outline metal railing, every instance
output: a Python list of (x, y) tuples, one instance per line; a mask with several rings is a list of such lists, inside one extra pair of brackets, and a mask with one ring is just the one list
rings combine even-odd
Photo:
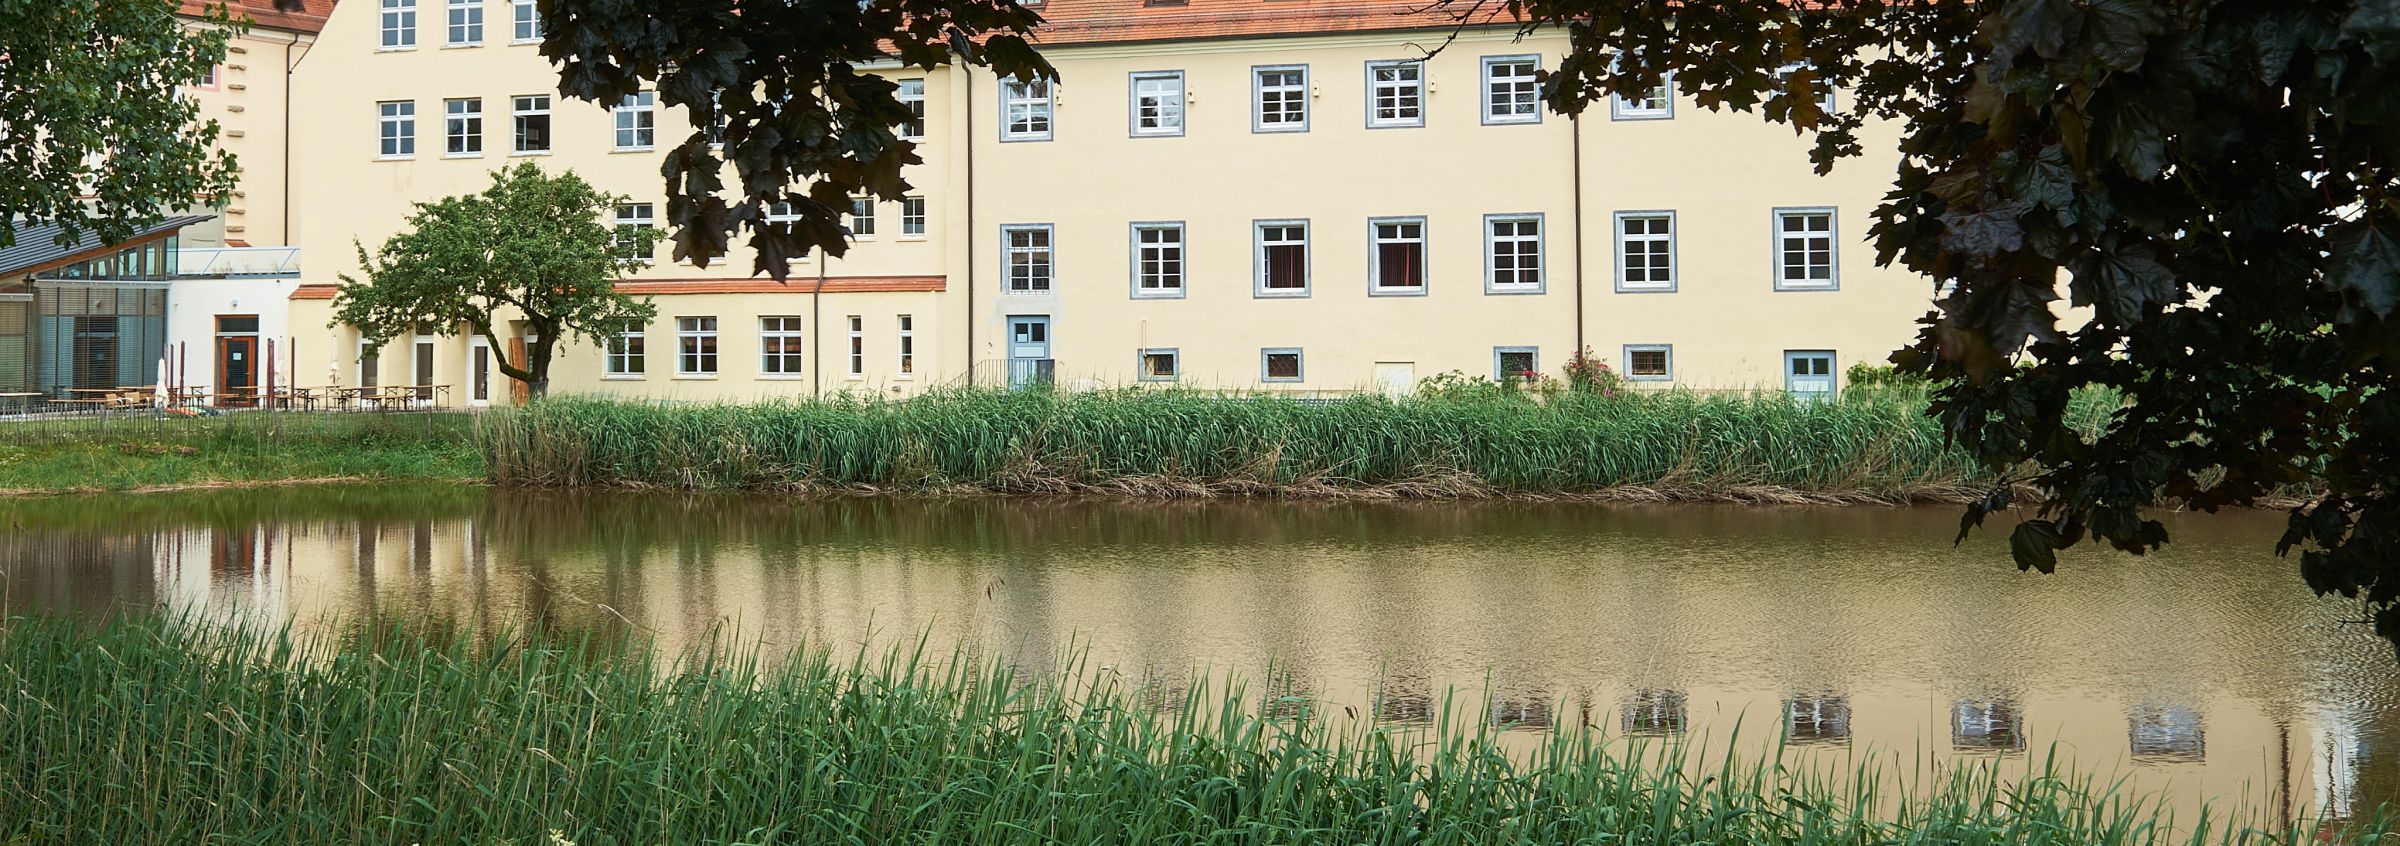
[(180, 248), (175, 251), (176, 275), (195, 276), (276, 276), (297, 274), (300, 266), (299, 247), (216, 247)]

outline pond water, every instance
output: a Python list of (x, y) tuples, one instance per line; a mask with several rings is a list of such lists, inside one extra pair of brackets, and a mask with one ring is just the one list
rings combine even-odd
[(1922, 764), (2060, 757), (2188, 808), (2210, 799), (2276, 817), (2360, 814), (2400, 795), (2400, 665), (2348, 602), (2311, 597), (2291, 561), (2270, 555), (2280, 513), (2174, 516), (2175, 544), (2148, 558), (2074, 549), (2051, 576), (2019, 572), (2006, 562), (2004, 524), (1954, 548), (1954, 509), (1411, 503), (789, 500), (757, 497), (528, 492), (418, 486), (29, 499), (0, 502), (0, 612), (195, 607), (236, 620), (321, 625), (375, 611), (439, 616), (490, 630), (526, 625), (648, 633), (675, 647), (729, 626), (774, 646), (955, 641), (1040, 671), (1080, 648), (1090, 663), (1171, 689), (1202, 673), (1277, 680), (1276, 689), (1394, 721), (1421, 720), (1448, 696), (1483, 717), (1527, 729), (1574, 723), (1692, 738), (1788, 733), (1794, 744)]

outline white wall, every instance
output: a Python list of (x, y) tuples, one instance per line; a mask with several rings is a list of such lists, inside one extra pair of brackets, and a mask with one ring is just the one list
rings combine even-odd
[[(186, 360), (171, 367), (161, 378), (175, 384), (216, 387), (215, 319), (220, 315), (256, 314), (259, 318), (261, 335), (259, 383), (266, 384), (266, 340), (275, 340), (276, 385), (289, 382), (291, 346), (288, 303), (291, 292), (300, 284), (297, 276), (273, 278), (217, 278), (179, 277), (170, 284), (168, 298), (168, 341)], [(303, 384), (320, 384), (324, 375), (301, 373)], [(312, 339), (322, 345), (322, 332)]]

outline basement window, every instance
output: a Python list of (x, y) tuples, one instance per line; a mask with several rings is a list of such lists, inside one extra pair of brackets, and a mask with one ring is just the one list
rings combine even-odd
[(1533, 347), (1499, 347), (1494, 349), (1495, 379), (1502, 382), (1540, 377), (1538, 350)]
[(1139, 376), (1140, 381), (1175, 381), (1179, 375), (1179, 354), (1177, 349), (1146, 349), (1141, 352)]
[(1624, 350), (1627, 379), (1641, 381), (1668, 381), (1672, 379), (1672, 345), (1627, 345)]
[(1297, 348), (1270, 348), (1262, 351), (1262, 381), (1276, 383), (1299, 382), (1303, 380), (1303, 368), (1302, 351)]

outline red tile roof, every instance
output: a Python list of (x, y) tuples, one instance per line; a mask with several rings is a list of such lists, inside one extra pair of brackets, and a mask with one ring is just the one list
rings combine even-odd
[(1435, 5), (1429, 0), (1185, 0), (1181, 3), (1151, 5), (1152, 0), (1052, 0), (1037, 8), (1046, 21), (1034, 37), (1037, 46), (1192, 40), (1237, 37), (1440, 29), (1467, 23), (1478, 26), (1514, 24), (1498, 3), (1468, 15), (1475, 4), (1461, 4), (1455, 9)]
[[(769, 278), (646, 280), (619, 282), (616, 287), (619, 292), (631, 295), (663, 295), (731, 293), (802, 294), (816, 293), (819, 280), (814, 277), (803, 278), (795, 274), (787, 283), (778, 283)], [(938, 292), (946, 289), (946, 276), (832, 276), (823, 279), (823, 292), (830, 293), (909, 292)]]
[[(787, 285), (765, 278), (689, 279), (671, 280), (640, 280), (619, 282), (616, 287), (620, 293), (639, 296), (740, 293), (773, 294), (808, 294), (817, 292), (817, 278), (794, 276)], [(938, 292), (946, 290), (946, 276), (837, 276), (823, 279), (823, 293)], [(332, 300), (339, 286), (329, 284), (298, 285), (288, 298), (294, 300)]]
[[(277, 7), (277, 0), (223, 0), (231, 16), (237, 19), (248, 17), (256, 27), (310, 34), (318, 33), (323, 28), (335, 5), (335, 0), (298, 0), (299, 11), (286, 11)], [(196, 17), (204, 15), (212, 3), (205, 0), (180, 0), (180, 10), (182, 14)]]

